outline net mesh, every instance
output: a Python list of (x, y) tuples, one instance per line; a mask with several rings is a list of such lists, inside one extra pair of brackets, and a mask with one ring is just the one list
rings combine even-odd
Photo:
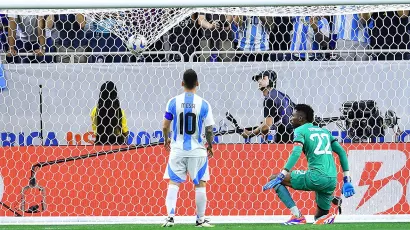
[(89, 10), (75, 9), (61, 9), (25, 10), (21, 9), (17, 10), (0, 10), (0, 13), (9, 14), (32, 15), (43, 15), (73, 13), (81, 13), (94, 22), (101, 24), (112, 33), (118, 36), (126, 43), (131, 36), (143, 35), (146, 38), (148, 46), (152, 44), (173, 27), (190, 15), (197, 12), (216, 14), (251, 16), (312, 16), (335, 15), (375, 12), (382, 12), (407, 9), (410, 9), (410, 4), (392, 4), (390, 5), (353, 5), (331, 6), (292, 6), (270, 7), (234, 7), (192, 8), (164, 8), (160, 9), (156, 8), (148, 9), (144, 8), (138, 9), (93, 9)]
[[(153, 216), (161, 217), (167, 215), (165, 204), (167, 181), (162, 179), (170, 156), (160, 144), (164, 141), (161, 125), (167, 100), (181, 92), (181, 75), (189, 67), (198, 73), (200, 84), (197, 94), (209, 102), (215, 118), (214, 158), (209, 160), (211, 179), (208, 184), (208, 207), (205, 215), (228, 221), (236, 216), (238, 221), (246, 215), (252, 223), (275, 214), (285, 221), (290, 213), (275, 194), (260, 191), (268, 177), (282, 169), (290, 155), (293, 129), (289, 126), (290, 112), (293, 103), (308, 103), (315, 111), (314, 124), (327, 128), (348, 152), (352, 182), (356, 189), (355, 197), (343, 200), (343, 213), (349, 215), (387, 215), (408, 214), (410, 206), (406, 192), (410, 174), (409, 151), (410, 119), (409, 112), (409, 43), (407, 11), (384, 12), (388, 10), (410, 9), (409, 5), (373, 6), (291, 7), (179, 9), (148, 9), (0, 11), (9, 15), (2, 22), (1, 44), (0, 93), (0, 159), (2, 163), (0, 180), (1, 216), (90, 217), (103, 216), (107, 222), (111, 217), (138, 216), (143, 222)], [(180, 187), (177, 216), (194, 216), (196, 212), (193, 184), (187, 182)], [(276, 89), (275, 110), (267, 109), (265, 97), (252, 77), (268, 70)], [(315, 215), (316, 197), (312, 192), (292, 191), (292, 196), (304, 215)], [(351, 37), (341, 37), (339, 27), (341, 18), (352, 13), (363, 23), (352, 31), (360, 42)], [(242, 129), (258, 126), (265, 117), (279, 117), (264, 135), (244, 139)], [(146, 52), (138, 58), (127, 52), (127, 40), (133, 35), (143, 35), (147, 40)], [(334, 195), (341, 196), (342, 174), (337, 158), (338, 181)], [(246, 36), (253, 24), (259, 33), (252, 44)], [(109, 80), (115, 84), (116, 95), (102, 96), (110, 87)], [(302, 157), (294, 169), (307, 170), (306, 158)], [(97, 132), (112, 134), (97, 140)], [(313, 19), (296, 15), (319, 16)], [(297, 27), (303, 25), (306, 29), (298, 31)], [(301, 36), (309, 39), (300, 43)], [(98, 142), (112, 142), (101, 146)]]

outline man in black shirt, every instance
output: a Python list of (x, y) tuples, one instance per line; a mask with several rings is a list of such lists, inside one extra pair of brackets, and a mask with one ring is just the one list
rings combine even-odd
[(258, 82), (259, 91), (260, 89), (264, 95), (263, 108), (264, 120), (260, 126), (256, 129), (252, 131), (248, 131), (246, 130), (241, 134), (244, 138), (248, 138), (262, 134), (266, 136), (271, 129), (276, 131), (274, 139), (274, 143), (288, 143), (292, 142), (293, 138), (293, 129), (290, 123), (290, 118), (292, 114), (294, 105), (289, 96), (276, 89), (277, 75), (275, 71), (271, 70), (266, 70), (257, 75), (253, 76), (251, 80)]

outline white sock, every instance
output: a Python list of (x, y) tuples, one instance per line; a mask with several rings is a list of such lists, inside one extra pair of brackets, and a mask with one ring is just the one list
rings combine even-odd
[(175, 216), (175, 213), (177, 200), (179, 188), (178, 186), (173, 184), (169, 184), (166, 199), (166, 205), (168, 216), (173, 217)]
[(202, 221), (204, 221), (203, 220), (205, 216), (205, 212), (207, 199), (206, 194), (206, 187), (199, 187), (195, 189), (196, 194), (195, 198), (196, 200), (197, 214), (197, 218)]
[(290, 208), (290, 210), (292, 214), (293, 215), (299, 218), (300, 216), (301, 218), (301, 214), (298, 208), (296, 207), (298, 206), (292, 206), (294, 207)]

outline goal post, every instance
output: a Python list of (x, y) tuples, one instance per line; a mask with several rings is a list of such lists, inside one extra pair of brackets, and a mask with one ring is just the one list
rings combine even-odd
[[(142, 35), (147, 39), (147, 47), (161, 40), (169, 46), (177, 46), (178, 50), (155, 51), (166, 57), (157, 62), (120, 61), (68, 63), (53, 61), (46, 63), (0, 63), (1, 75), (7, 83), (0, 93), (0, 224), (92, 224), (127, 223), (161, 223), (166, 215), (165, 200), (167, 182), (163, 177), (169, 155), (163, 148), (162, 122), (166, 103), (170, 98), (182, 92), (181, 83), (182, 73), (189, 68), (195, 69), (199, 77), (198, 95), (207, 100), (212, 107), (215, 118), (215, 157), (209, 160), (211, 179), (208, 184), (208, 205), (206, 214), (214, 223), (278, 223), (286, 221), (290, 212), (280, 201), (274, 192), (263, 192), (262, 187), (270, 175), (282, 169), (291, 153), (293, 146), (290, 140), (277, 142), (276, 137), (293, 133), (287, 120), (271, 127), (265, 135), (245, 139), (240, 135), (244, 130), (252, 130), (264, 120), (264, 96), (252, 77), (266, 71), (274, 72), (276, 77), (275, 88), (296, 103), (310, 104), (315, 111), (314, 124), (326, 128), (336, 137), (348, 154), (352, 178), (357, 193), (351, 198), (343, 199), (342, 214), (336, 218), (336, 222), (408, 222), (410, 218), (410, 100), (409, 60), (371, 60), (351, 61), (330, 59), (303, 61), (270, 59), (271, 54), (308, 54), (314, 51), (272, 51), (206, 50), (199, 46), (205, 39), (199, 36), (198, 18), (191, 19), (192, 13), (221, 14), (239, 16), (274, 16), (281, 17), (334, 15), (406, 10), (410, 8), (410, 0), (322, 0), (270, 1), (266, 0), (244, 1), (206, 1), (202, 3), (185, 0), (171, 1), (105, 1), (31, 1), (0, 1), (0, 13), (38, 16), (83, 14), (86, 26), (109, 22), (108, 30), (126, 44), (131, 36)], [(181, 185), (176, 214), (176, 223), (193, 223), (195, 219), (195, 198), (192, 182)], [(315, 193), (291, 190), (291, 194), (297, 205), (311, 223), (316, 210)], [(50, 57), (67, 56), (73, 62), (81, 56), (106, 55), (130, 55), (126, 50), (100, 51), (73, 48), (50, 53)], [(100, 127), (108, 129), (118, 137), (113, 144), (98, 145), (96, 137)], [(230, 57), (239, 54), (267, 54), (270, 58), (260, 61), (243, 61)], [(106, 101), (119, 105), (109, 122), (101, 116)], [(226, 54), (228, 61), (193, 61), (196, 56), (216, 54)], [(92, 40), (113, 38), (94, 31), (81, 37), (89, 47)], [(342, 176), (340, 165), (335, 154), (339, 182), (335, 191), (335, 196), (340, 196)], [(307, 169), (306, 158), (302, 156), (294, 169)], [(347, 46), (342, 52), (367, 53), (365, 49), (356, 50)], [(109, 87), (115, 94), (114, 99), (103, 97)], [(410, 52), (407, 47), (388, 51), (405, 54)], [(181, 32), (180, 37), (171, 39), (176, 28)], [(37, 56), (31, 51), (15, 55)], [(278, 125), (286, 123), (284, 132), (280, 133)], [(336, 52), (327, 50), (314, 52), (322, 54)], [(382, 49), (373, 49), (368, 52), (387, 52)], [(170, 55), (178, 56), (179, 61), (171, 60)], [(69, 31), (79, 34), (80, 27)], [(53, 25), (63, 20), (56, 17)], [(288, 21), (279, 26), (293, 25)], [(187, 46), (187, 50), (181, 51), (180, 46)], [(190, 45), (195, 46), (192, 51), (187, 51)], [(331, 211), (337, 212), (337, 207), (332, 206)], [(8, 56), (0, 50), (0, 56)]]

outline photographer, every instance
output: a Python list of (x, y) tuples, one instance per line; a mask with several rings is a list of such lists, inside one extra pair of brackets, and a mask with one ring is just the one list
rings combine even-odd
[(289, 121), (295, 104), (291, 100), (288, 95), (276, 89), (277, 75), (275, 71), (271, 70), (266, 70), (257, 75), (253, 76), (252, 80), (257, 82), (259, 90), (261, 91), (264, 97), (263, 108), (264, 119), (259, 127), (251, 131), (245, 130), (241, 135), (245, 138), (249, 138), (260, 135), (264, 135), (266, 140), (267, 134), (273, 129), (275, 132), (274, 143), (291, 143), (293, 139), (293, 128)]

